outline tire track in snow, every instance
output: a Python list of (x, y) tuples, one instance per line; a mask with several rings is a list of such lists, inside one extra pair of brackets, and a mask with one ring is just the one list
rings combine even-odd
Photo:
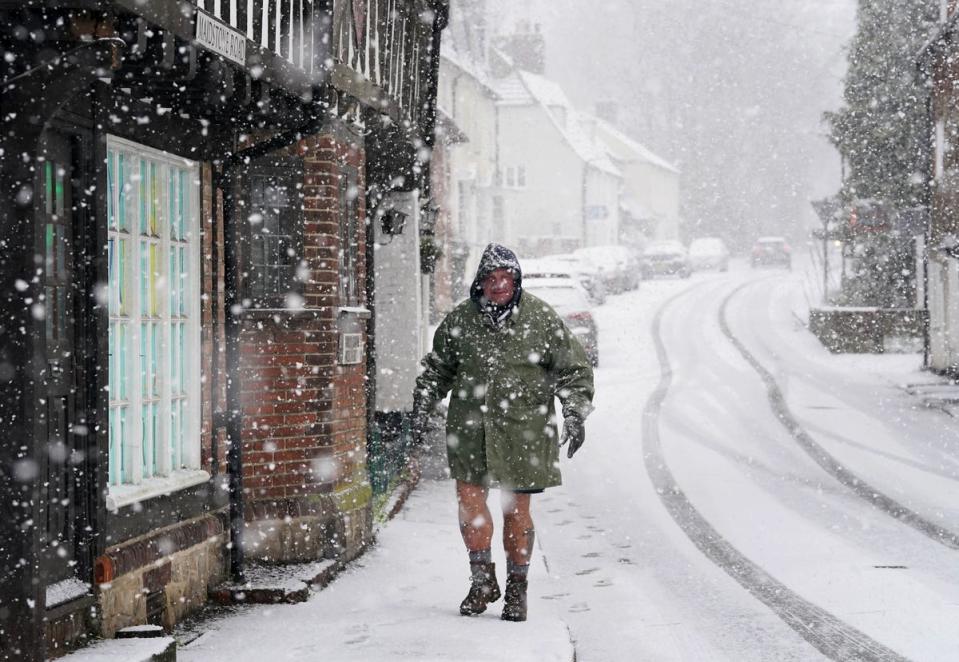
[(951, 549), (959, 550), (959, 536), (922, 516), (871, 485), (846, 468), (817, 442), (811, 436), (802, 426), (792, 413), (781, 390), (772, 373), (766, 369), (733, 333), (728, 323), (727, 309), (732, 298), (752, 283), (746, 283), (733, 290), (724, 300), (720, 307), (719, 322), (722, 332), (757, 373), (766, 386), (768, 399), (775, 415), (803, 450), (826, 472), (857, 495), (882, 511), (933, 540)]
[(886, 662), (901, 662), (907, 659), (816, 605), (805, 600), (745, 556), (719, 534), (695, 508), (678, 485), (665, 460), (659, 435), (659, 416), (672, 381), (672, 371), (661, 333), (662, 318), (670, 305), (694, 288), (690, 288), (666, 301), (659, 309), (652, 322), (652, 333), (661, 370), (661, 377), (657, 388), (648, 400), (644, 410), (643, 427), (644, 458), (647, 472), (662, 502), (673, 519), (703, 554), (757, 599), (768, 607), (793, 630), (825, 656), (837, 661)]

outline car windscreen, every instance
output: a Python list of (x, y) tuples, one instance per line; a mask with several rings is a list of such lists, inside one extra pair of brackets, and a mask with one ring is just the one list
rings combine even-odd
[(671, 243), (653, 244), (649, 245), (644, 252), (644, 255), (679, 255), (683, 254), (684, 250), (681, 244), (670, 242)]
[(579, 288), (569, 287), (550, 287), (538, 284), (533, 286), (524, 285), (524, 289), (547, 303), (562, 315), (589, 310), (590, 306), (586, 297)]

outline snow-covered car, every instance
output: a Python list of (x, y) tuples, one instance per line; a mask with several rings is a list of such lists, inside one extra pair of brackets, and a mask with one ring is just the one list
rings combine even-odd
[(648, 278), (659, 275), (665, 275), (678, 276), (682, 278), (688, 278), (691, 273), (688, 253), (682, 243), (676, 240), (665, 240), (650, 243), (644, 250), (641, 260), (641, 266), (643, 277)]
[(768, 236), (757, 239), (751, 251), (751, 261), (750, 263), (753, 268), (761, 266), (781, 266), (791, 270), (791, 248), (784, 237), (774, 236)]
[(598, 333), (587, 294), (584, 288), (577, 283), (557, 278), (528, 278), (524, 274), (523, 289), (548, 303), (564, 320), (570, 330), (583, 346), (591, 363), (595, 367), (599, 364), (598, 345)]
[[(556, 254), (547, 256), (535, 261), (535, 266), (551, 272), (558, 270), (568, 272), (584, 287), (588, 294), (591, 302), (595, 305), (601, 305), (605, 303), (607, 291), (601, 271), (592, 262), (571, 254)], [(524, 273), (528, 272), (527, 261), (523, 261)]]
[(623, 246), (615, 245), (606, 245), (602, 246), (591, 246), (575, 250), (573, 254), (596, 265), (601, 270), (608, 292), (620, 293), (638, 287), (640, 281), (638, 266), (634, 257), (629, 249)]
[(688, 252), (690, 268), (694, 271), (712, 269), (724, 272), (728, 270), (729, 258), (729, 252), (722, 239), (714, 237), (706, 237), (693, 240), (690, 244)]

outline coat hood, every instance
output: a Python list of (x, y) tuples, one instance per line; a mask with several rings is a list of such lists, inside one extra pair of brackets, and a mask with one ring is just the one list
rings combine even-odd
[[(516, 310), (522, 294), (522, 271), (517, 257), (513, 251), (499, 244), (491, 243), (486, 248), (481, 258), (477, 273), (470, 289), (470, 298), (489, 327), (495, 330), (502, 330)], [(483, 291), (483, 282), (487, 276), (496, 270), (502, 268), (510, 269), (513, 274), (515, 288), (512, 299), (505, 305), (496, 305), (485, 298)]]
[(470, 289), (470, 298), (478, 304), (483, 294), (482, 281), (493, 271), (502, 268), (513, 270), (516, 292), (512, 305), (518, 302), (520, 292), (522, 288), (522, 270), (516, 254), (511, 250), (501, 245), (491, 242), (484, 251), (479, 264), (476, 275)]

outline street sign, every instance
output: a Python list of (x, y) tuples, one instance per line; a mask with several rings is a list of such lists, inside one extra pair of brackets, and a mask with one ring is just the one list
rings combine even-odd
[(203, 11), (197, 9), (196, 16), (196, 43), (232, 61), (244, 66), (246, 65), (246, 36), (241, 32), (230, 27)]

